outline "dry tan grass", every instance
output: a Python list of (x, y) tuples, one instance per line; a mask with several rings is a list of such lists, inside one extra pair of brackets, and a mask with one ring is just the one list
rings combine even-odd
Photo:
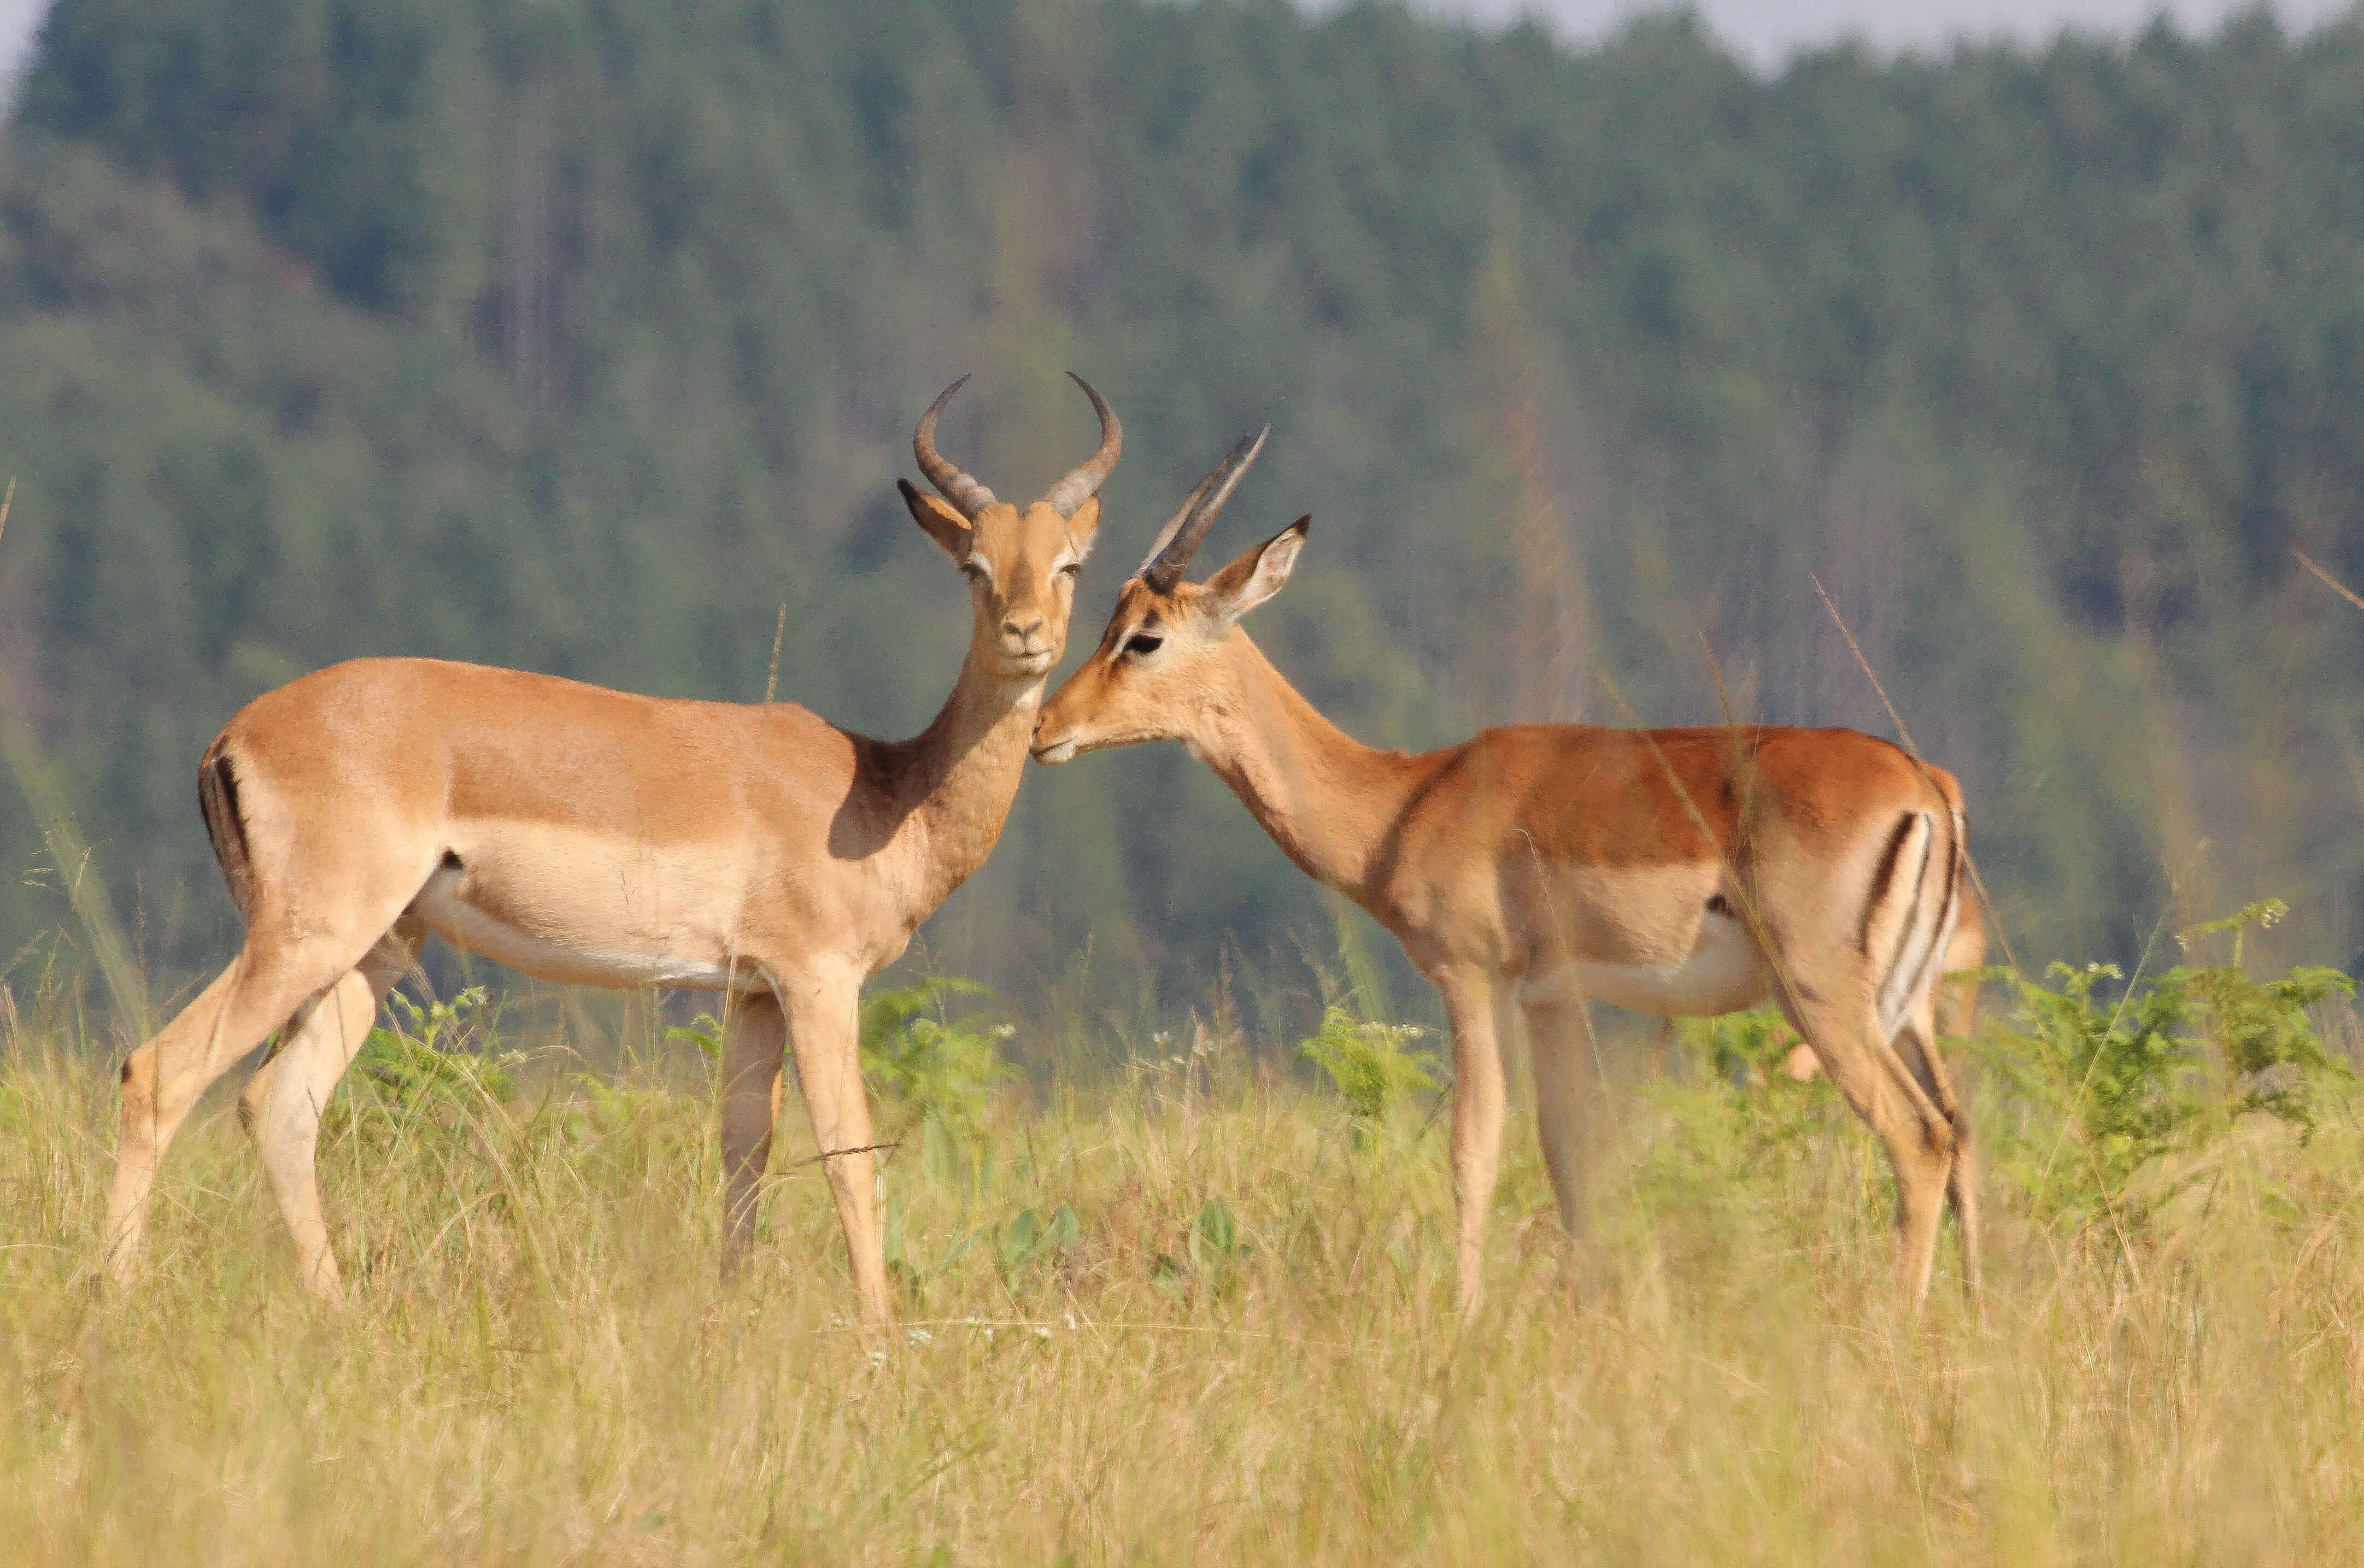
[[(329, 1203), (357, 1301), (339, 1320), (308, 1307), (234, 1118), (212, 1114), (173, 1153), (150, 1280), (129, 1303), (101, 1309), (87, 1294), (112, 1094), (101, 1066), (30, 1033), (6, 1060), (0, 1106), (0, 1555), (14, 1563), (1435, 1562), (2326, 1562), (2364, 1559), (2364, 1291), (2357, 1248), (2364, 1140), (2345, 1116), (2303, 1146), (2282, 1129), (2245, 1130), (2149, 1232), (2123, 1240), (2039, 1232), (1994, 1183), (1993, 1296), (1983, 1329), (1941, 1287), (1929, 1324), (1901, 1330), (1885, 1314), (1886, 1192), (1866, 1141), (1834, 1111), (1768, 1151), (1666, 1095), (1631, 1097), (1606, 1235), (1574, 1301), (1529, 1132), (1505, 1182), (1487, 1308), (1466, 1323), (1448, 1311), (1450, 1198), (1435, 1133), (1407, 1129), (1361, 1149), (1332, 1098), (1243, 1074), (1196, 1098), (1157, 1077), (1000, 1112), (980, 1177), (932, 1179), (906, 1155), (888, 1178), (917, 1252), (935, 1259), (965, 1230), (1070, 1204), (1081, 1240), (1061, 1265), (1005, 1279), (990, 1235), (904, 1300), (905, 1321), (879, 1357), (840, 1320), (849, 1300), (832, 1216), (810, 1166), (779, 1181), (754, 1276), (726, 1289), (713, 1276), (719, 1189), (708, 1107), (688, 1084), (477, 1108), (456, 1126), (369, 1106), (343, 1118), (324, 1160)], [(1243, 1257), (1192, 1263), (1192, 1220), (1218, 1198), (1236, 1218)]]

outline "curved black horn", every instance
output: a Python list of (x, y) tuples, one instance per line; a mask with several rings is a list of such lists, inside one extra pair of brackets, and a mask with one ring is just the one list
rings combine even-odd
[(1181, 583), (1188, 565), (1242, 478), (1257, 457), (1270, 428), (1267, 424), (1253, 437), (1243, 439), (1191, 492), (1161, 531), (1137, 574), (1159, 594), (1170, 594)]
[(1099, 419), (1101, 429), (1100, 444), (1092, 457), (1062, 478), (1043, 497), (1043, 503), (1054, 508), (1063, 517), (1071, 517), (1082, 502), (1096, 493), (1116, 465), (1122, 448), (1122, 428), (1119, 420), (1102, 396), (1078, 374), (1067, 373), (1088, 397)]
[(969, 377), (965, 373), (944, 389), (929, 406), (919, 422), (914, 438), (914, 453), (924, 475), (952, 505), (973, 522), (982, 509), (994, 504), (997, 498), (989, 489), (943, 458), (935, 448), (934, 432), (939, 414)]

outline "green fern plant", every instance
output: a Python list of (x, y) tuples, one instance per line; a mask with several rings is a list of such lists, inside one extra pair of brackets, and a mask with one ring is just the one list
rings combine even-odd
[(508, 1099), (513, 1088), (513, 1070), (521, 1056), (497, 1048), (500, 1004), (489, 1002), (485, 986), (466, 988), (446, 1002), (430, 999), (423, 1006), (399, 990), (388, 994), (385, 1005), (394, 1025), (373, 1029), (353, 1063), (353, 1075), (386, 1103), (407, 1109), (469, 1107)]
[(1344, 1101), (1356, 1125), (1357, 1144), (1389, 1124), (1399, 1108), (1409, 1105), (1417, 1095), (1438, 1091), (1443, 1086), (1434, 1055), (1409, 1047), (1429, 1032), (1420, 1027), (1363, 1021), (1342, 1005), (1326, 1006), (1320, 1032), (1299, 1042), (1299, 1052), (1316, 1064)]
[(952, 1016), (947, 1002), (955, 996), (992, 997), (990, 989), (975, 981), (947, 976), (926, 976), (910, 985), (876, 994), (864, 1001), (860, 1015), (860, 1051), (864, 1077), (896, 1119), (891, 1142), (918, 1134), (921, 1169), (932, 1181), (966, 1185), (976, 1162), (970, 1156), (984, 1139), (984, 1118), (999, 1084), (1015, 1073), (999, 1057), (999, 1045), (1015, 1032), (1013, 1025), (988, 1012)]
[(2004, 1126), (2004, 1169), (2022, 1182), (2040, 1216), (2138, 1221), (2180, 1184), (2169, 1173), (2174, 1156), (2194, 1154), (2224, 1137), (2240, 1117), (2259, 1112), (2310, 1133), (2326, 1097), (2353, 1084), (2352, 1070), (2326, 1049), (2306, 1009), (2335, 995), (2353, 996), (2355, 982), (2336, 970), (2299, 966), (2274, 979), (2258, 980), (2245, 969), (2244, 934), (2271, 925), (2288, 912), (2280, 900), (2264, 900), (2178, 935), (2185, 951), (2213, 937), (2232, 937), (2231, 963), (2207, 968), (2179, 966), (2110, 996), (2102, 988), (2124, 978), (2113, 965), (2052, 965), (2045, 984), (1990, 969), (1981, 977), (2007, 981), (2016, 993), (2015, 1027), (1992, 1027), (1972, 1046), (1996, 1073), (2019, 1115)]

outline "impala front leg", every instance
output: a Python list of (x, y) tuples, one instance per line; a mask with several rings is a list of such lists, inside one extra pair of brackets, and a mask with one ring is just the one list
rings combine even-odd
[(1444, 996), (1455, 1046), (1454, 1117), (1451, 1151), (1457, 1213), (1456, 1300), (1463, 1313), (1474, 1312), (1482, 1298), (1485, 1237), (1498, 1173), (1505, 1116), (1504, 1070), (1497, 1032), (1496, 976), (1473, 965), (1440, 970), (1433, 977)]
[(846, 1240), (856, 1293), (865, 1319), (882, 1324), (889, 1318), (889, 1302), (875, 1203), (876, 1167), (873, 1129), (861, 1074), (858, 1051), (859, 974), (847, 966), (797, 975), (783, 984), (781, 993), (792, 1050), (822, 1165), (834, 1196)]
[(720, 1138), (726, 1179), (725, 1212), (719, 1266), (727, 1278), (743, 1263), (754, 1239), (761, 1181), (766, 1168), (774, 1133), (787, 1027), (781, 1003), (768, 991), (757, 991), (741, 997), (725, 1029)]

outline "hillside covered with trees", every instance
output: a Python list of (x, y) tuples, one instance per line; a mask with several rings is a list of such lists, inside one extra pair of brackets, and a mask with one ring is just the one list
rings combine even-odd
[[(2273, 894), (2295, 906), (2287, 946), (2339, 963), (2364, 936), (2364, 617), (2297, 565), (2293, 549), (2364, 587), (2364, 20), (2293, 39), (2257, 18), (2218, 34), (1884, 61), (1840, 49), (1755, 76), (1684, 20), (1648, 21), (1583, 52), (1530, 28), (1486, 34), (1366, 4), (1312, 18), (1284, 5), (1090, 0), (58, 0), (0, 151), (0, 474), (19, 477), (0, 553), (0, 710), (17, 762), (52, 779), (160, 979), (222, 962), (231, 922), (194, 806), (198, 752), (244, 699), (334, 659), (399, 651), (494, 662), (663, 694), (759, 699), (784, 606), (780, 694), (873, 733), (916, 730), (951, 684), (966, 628), (962, 587), (895, 498), (918, 411), (953, 374), (978, 373), (942, 433), (947, 451), (1005, 495), (1032, 492), (1090, 448), (1090, 415), (1059, 372), (1080, 370), (1111, 397), (1130, 437), (1076, 615), (1083, 647), (1157, 520), (1241, 432), (1271, 419), (1271, 447), (1206, 551), (1216, 562), (1303, 510), (1317, 517), (1304, 567), (1252, 628), (1287, 673), (1363, 738), (1421, 746), (1511, 717), (1690, 723), (1721, 716), (1711, 657), (1744, 717), (1895, 728), (1815, 587), (1827, 589), (1923, 751), (1964, 778), (1981, 864), (2022, 957), (2135, 955), (2155, 928)], [(1218, 970), (1302, 984), (1300, 948), (1329, 949), (1332, 914), (1203, 767), (1162, 747), (1033, 773), (996, 859), (925, 933), (937, 963), (1081, 996), (1197, 998)], [(39, 820), (0, 787), (0, 947), (10, 952), (68, 917)]]

